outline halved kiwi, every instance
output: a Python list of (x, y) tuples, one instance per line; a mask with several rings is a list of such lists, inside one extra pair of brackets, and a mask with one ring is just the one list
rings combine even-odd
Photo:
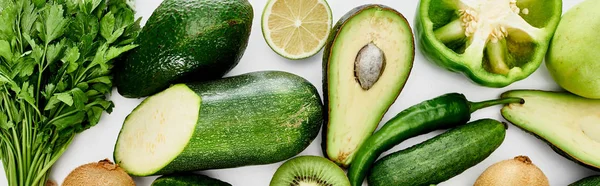
[(316, 156), (299, 156), (286, 162), (278, 168), (271, 181), (269, 186), (299, 186), (303, 185), (320, 186), (351, 186), (344, 171), (338, 166), (336, 164), (325, 158)]

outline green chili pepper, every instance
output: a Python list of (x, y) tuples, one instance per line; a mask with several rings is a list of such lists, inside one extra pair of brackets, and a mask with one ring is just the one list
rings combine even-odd
[(348, 172), (348, 176), (353, 186), (360, 186), (372, 165), (381, 153), (385, 152), (406, 139), (440, 129), (445, 129), (455, 127), (467, 123), (470, 119), (471, 113), (483, 108), (495, 105), (514, 103), (523, 103), (525, 100), (518, 98), (507, 98), (475, 103), (468, 101), (464, 95), (456, 93), (450, 93), (421, 103), (413, 106), (401, 112), (385, 124), (380, 130), (376, 132), (361, 145), (355, 156)]
[(449, 70), (463, 73), (476, 83), (490, 87), (503, 87), (527, 77), (533, 73), (540, 65), (543, 60), (562, 13), (562, 0), (529, 0), (525, 1), (507, 0), (497, 1), (439, 0), (421, 0), (416, 16), (415, 29), (419, 47), (428, 59)]

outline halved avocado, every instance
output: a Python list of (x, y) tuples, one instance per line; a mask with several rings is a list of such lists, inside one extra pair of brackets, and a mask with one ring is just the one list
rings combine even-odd
[(323, 67), (325, 98), (325, 103), (328, 107), (328, 114), (324, 128), (323, 150), (326, 157), (343, 167), (349, 167), (356, 150), (373, 132), (390, 106), (394, 103), (408, 78), (413, 65), (414, 57), (414, 39), (411, 28), (404, 16), (392, 8), (381, 5), (363, 5), (352, 10), (340, 19), (330, 35), (324, 52)]
[(502, 110), (503, 117), (517, 126), (526, 131), (547, 142), (556, 152), (565, 157), (591, 169), (600, 170), (600, 100), (587, 99), (568, 93), (547, 92), (543, 91), (523, 90), (505, 92), (501, 97), (517, 97), (525, 99), (525, 104), (512, 104), (505, 106)]

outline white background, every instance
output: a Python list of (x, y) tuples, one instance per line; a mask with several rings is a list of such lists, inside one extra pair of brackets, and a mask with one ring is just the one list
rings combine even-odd
[[(481, 87), (472, 83), (465, 77), (459, 74), (449, 72), (424, 59), (423, 55), (417, 51), (411, 76), (401, 94), (383, 119), (382, 123), (388, 120), (403, 109), (423, 101), (446, 93), (455, 92), (464, 93), (471, 101), (478, 101), (497, 98), (504, 91), (515, 89), (527, 89), (560, 90), (549, 75), (544, 64), (530, 77), (505, 88), (499, 89)], [(472, 185), (476, 179), (487, 167), (496, 162), (519, 155), (528, 155), (536, 165), (540, 167), (550, 180), (551, 185), (561, 186), (566, 185), (587, 176), (594, 174), (591, 170), (584, 168), (560, 156), (554, 152), (543, 142), (511, 125), (504, 142), (491, 156), (481, 163), (469, 169), (461, 174), (439, 185), (444, 186), (451, 186)], [(116, 106), (112, 114), (105, 114), (99, 124), (77, 136), (69, 149), (55, 165), (52, 171), (51, 178), (60, 184), (70, 171), (80, 165), (106, 158), (112, 159), (113, 150), (116, 139), (125, 117), (140, 103), (141, 99), (125, 99), (114, 90), (111, 99), (115, 102)], [(261, 34), (260, 19), (266, 0), (249, 0), (254, 8), (254, 22), (248, 48), (239, 65), (226, 76), (231, 76), (253, 71), (266, 70), (279, 70), (291, 72), (306, 78), (314, 84), (322, 95), (322, 87), (321, 64), (322, 52), (307, 60), (295, 61), (287, 60), (277, 55), (268, 47)], [(281, 163), (275, 164), (218, 170), (203, 171), (202, 173), (222, 180), (237, 186), (267, 186), (272, 176)], [(357, 6), (369, 3), (384, 4), (396, 9), (404, 15), (413, 27), (418, 0), (405, 1), (391, 0), (328, 0), (333, 12), (334, 23), (345, 13)], [(145, 21), (156, 7), (160, 4), (161, 0), (137, 0), (136, 4), (138, 13)], [(498, 106), (476, 112), (472, 119), (489, 118), (503, 120), (499, 112), (500, 107)], [(442, 133), (438, 131), (430, 134), (420, 136), (406, 141), (384, 154), (400, 150)], [(322, 155), (320, 148), (320, 136), (301, 154)], [(156, 177), (134, 178), (138, 185), (144, 186), (149, 185)], [(583, 0), (564, 0), (563, 5), (563, 10), (567, 10)], [(7, 185), (5, 177), (0, 172), (0, 185)]]

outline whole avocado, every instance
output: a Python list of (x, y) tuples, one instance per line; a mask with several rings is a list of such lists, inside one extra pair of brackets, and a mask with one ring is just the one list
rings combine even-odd
[(247, 46), (251, 30), (253, 17), (253, 8), (247, 0), (165, 0), (154, 12), (149, 19), (135, 42), (139, 47), (128, 54), (123, 61), (115, 66), (115, 82), (119, 93), (125, 97), (136, 98), (148, 96), (156, 93), (175, 83), (189, 82), (216, 79), (222, 77), (237, 65)]

